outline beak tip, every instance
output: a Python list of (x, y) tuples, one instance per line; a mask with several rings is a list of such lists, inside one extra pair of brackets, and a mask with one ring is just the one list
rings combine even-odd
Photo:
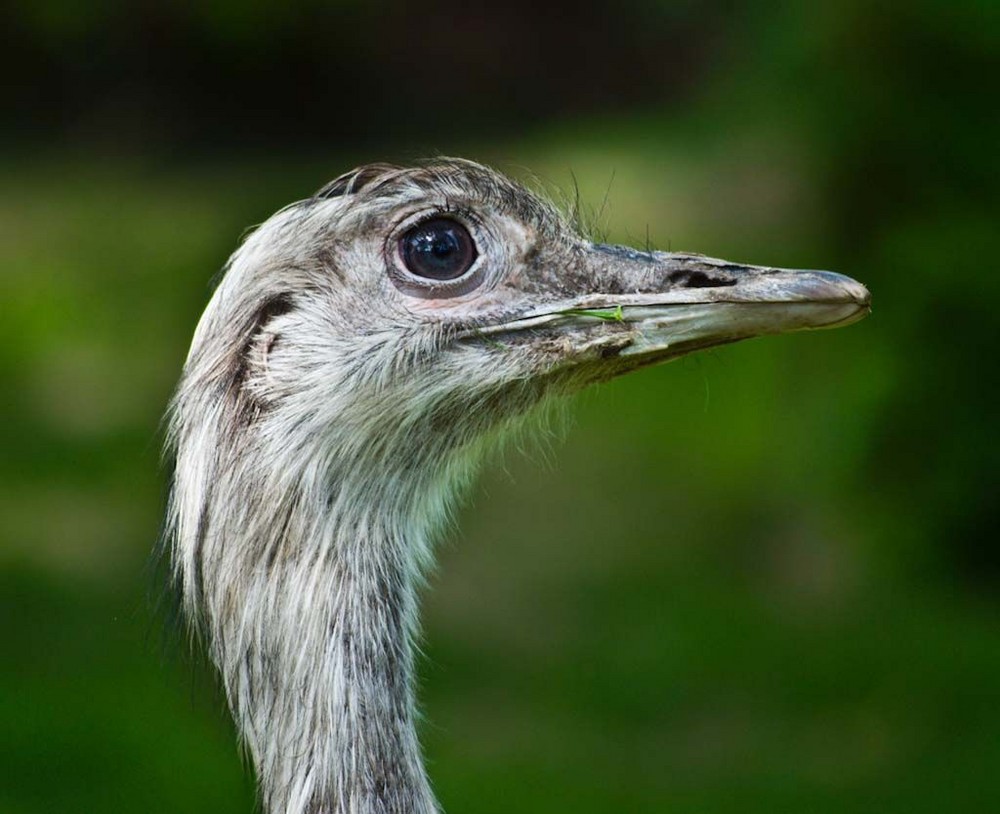
[(823, 282), (827, 284), (841, 296), (848, 298), (860, 306), (869, 307), (871, 302), (871, 294), (867, 287), (851, 277), (834, 272), (824, 271), (814, 271), (810, 273), (815, 275)]

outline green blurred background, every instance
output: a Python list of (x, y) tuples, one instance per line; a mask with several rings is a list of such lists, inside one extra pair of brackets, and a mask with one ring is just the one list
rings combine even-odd
[(576, 184), (611, 240), (683, 249), (755, 263), (840, 270), (868, 283), (875, 297), (872, 317), (845, 330), (757, 340), (647, 371), (580, 396), (566, 439), (491, 467), (448, 542), (426, 603), (422, 682), (423, 736), (434, 784), (446, 812), (983, 812), (1000, 810), (1000, 545), (997, 532), (997, 364), (1000, 6), (991, 0), (814, 3), (684, 2), (425, 4), (248, 0), (218, 3), (36, 0), (4, 7), (5, 122), (0, 139), (0, 318), (3, 668), (0, 678), (0, 812), (251, 812), (254, 792), (208, 670), (162, 639), (149, 563), (165, 495), (158, 424), (213, 277), (245, 228), (360, 162), (445, 153), (471, 157), (564, 191)]

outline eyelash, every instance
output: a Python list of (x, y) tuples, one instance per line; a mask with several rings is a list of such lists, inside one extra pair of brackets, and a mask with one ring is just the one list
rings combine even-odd
[[(464, 223), (472, 232), (472, 228), (479, 229), (482, 225), (482, 220), (474, 210), (459, 204), (454, 206), (452, 202), (446, 199), (443, 208), (437, 210), (438, 215), (442, 215), (446, 214), (455, 217)], [(429, 214), (428, 219), (438, 216), (434, 214)]]

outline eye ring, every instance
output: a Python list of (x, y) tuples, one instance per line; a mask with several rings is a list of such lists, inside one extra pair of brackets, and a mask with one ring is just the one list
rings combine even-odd
[(479, 254), (475, 241), (467, 228), (459, 221), (453, 218), (439, 215), (422, 221), (409, 228), (398, 240), (398, 255), (404, 269), (413, 277), (431, 284), (448, 285), (463, 278), (475, 264)]

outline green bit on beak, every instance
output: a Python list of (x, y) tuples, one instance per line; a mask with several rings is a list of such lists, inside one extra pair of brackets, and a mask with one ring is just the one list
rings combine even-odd
[(592, 317), (603, 320), (620, 322), (624, 320), (622, 306), (619, 305), (613, 308), (599, 309), (568, 309), (556, 312), (563, 315)]

